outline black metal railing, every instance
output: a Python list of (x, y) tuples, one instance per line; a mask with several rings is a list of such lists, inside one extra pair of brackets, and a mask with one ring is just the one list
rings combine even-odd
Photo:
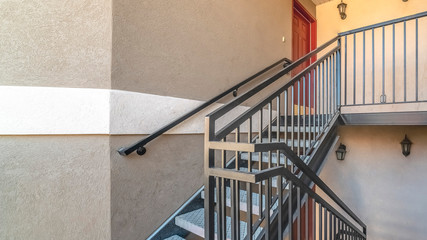
[(417, 14), (380, 23), (337, 34), (342, 38), (343, 44), (343, 105), (364, 105), (393, 103), (405, 103), (427, 101), (427, 85), (420, 83), (420, 71), (419, 67), (426, 63), (419, 63), (419, 56), (427, 51), (424, 44), (419, 44), (420, 41), (419, 36), (425, 36), (426, 32), (425, 21), (419, 20), (427, 16), (427, 12), (422, 12)]
[(128, 147), (123, 147), (118, 150), (118, 153), (123, 156), (129, 155), (131, 153), (136, 150), (138, 155), (143, 155), (146, 151), (145, 145), (163, 134), (189, 118), (196, 114), (202, 110), (223, 98), (229, 94), (232, 93), (236, 98), (238, 89), (265, 73), (282, 63), (284, 63), (283, 68), (288, 66), (293, 62), (287, 58), (283, 58), (255, 74), (218, 95), (194, 109), (184, 115), (161, 128), (144, 138), (139, 141)]

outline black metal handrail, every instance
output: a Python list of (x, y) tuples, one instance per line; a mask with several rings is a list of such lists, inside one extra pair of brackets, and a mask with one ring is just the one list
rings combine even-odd
[(232, 87), (213, 98), (196, 108), (175, 120), (161, 128), (156, 131), (148, 136), (144, 138), (132, 145), (128, 147), (123, 147), (118, 150), (118, 153), (123, 156), (126, 156), (136, 150), (138, 155), (144, 155), (146, 151), (145, 145), (166, 132), (184, 121), (207, 107), (216, 102), (230, 93), (232, 93), (236, 98), (238, 89), (251, 81), (275, 67), (284, 61), (286, 63), (282, 66), (286, 68), (287, 66), (292, 64), (291, 60), (287, 58), (283, 58), (269, 66), (250, 77)]
[(382, 22), (380, 23), (370, 25), (359, 28), (344, 32), (339, 33), (338, 36), (344, 36), (373, 29), (402, 22), (407, 21), (414, 19), (423, 17), (427, 16), (427, 11), (419, 13), (412, 15), (406, 16), (404, 17), (391, 20)]

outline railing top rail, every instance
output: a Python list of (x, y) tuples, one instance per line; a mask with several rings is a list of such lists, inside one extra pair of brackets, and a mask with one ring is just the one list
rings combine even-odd
[(374, 24), (359, 28), (344, 32), (339, 33), (338, 36), (344, 36), (360, 32), (377, 28), (385, 26), (402, 22), (410, 20), (427, 16), (427, 11), (426, 11), (424, 12), (423, 12), (408, 16), (391, 20), (382, 22), (380, 23)]
[(142, 151), (138, 151), (138, 155), (142, 155), (146, 152), (144, 146), (148, 143), (161, 135), (179, 124), (212, 104), (216, 102), (230, 93), (237, 91), (241, 87), (246, 84), (283, 62), (290, 63), (292, 62), (287, 58), (283, 58), (278, 61), (258, 72), (252, 76), (237, 84), (225, 91), (206, 102), (202, 104), (198, 107), (189, 112), (184, 115), (161, 128), (156, 131), (148, 136), (144, 138), (132, 145), (128, 147), (123, 147), (118, 150), (118, 153), (123, 156), (128, 155), (139, 148), (142, 148)]
[(212, 119), (210, 120), (215, 120), (239, 105), (257, 93), (284, 75), (288, 73), (302, 63), (308, 60), (316, 54), (332, 44), (339, 39), (339, 35), (315, 49), (301, 58), (292, 63), (275, 75), (269, 78), (258, 85), (249, 91), (227, 104), (219, 108), (207, 115)]
[[(223, 138), (233, 130), (245, 121), (250, 116), (254, 114), (258, 111), (270, 101), (285, 90), (294, 84), (297, 80), (301, 78), (309, 72), (321, 62), (340, 49), (340, 46), (337, 46), (331, 50), (323, 56), (317, 60), (305, 69), (292, 78), (288, 83), (281, 87), (272, 94), (265, 98), (249, 109), (240, 115), (221, 129), (216, 133), (214, 133), (214, 139), (218, 140)], [(332, 39), (336, 41), (336, 38)]]

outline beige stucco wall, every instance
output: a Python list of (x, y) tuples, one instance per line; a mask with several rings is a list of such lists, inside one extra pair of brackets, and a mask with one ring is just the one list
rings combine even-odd
[(7, 0), (0, 2), (0, 34), (1, 38), (0, 51), (0, 85), (35, 86), (74, 87), (110, 88), (112, 23), (111, 0), (85, 0), (63, 1), (56, 0), (34, 1), (17, 1)]
[(203, 185), (203, 135), (180, 135), (162, 136), (148, 145), (146, 154), (142, 156), (132, 154), (126, 157), (120, 156), (115, 152), (118, 148), (141, 138), (141, 136), (114, 136), (110, 138), (111, 148), (111, 191), (112, 239), (144, 239), (149, 235), (159, 226), (197, 190)]
[[(114, 1), (113, 14), (113, 49), (112, 88), (163, 95), (205, 100), (210, 98), (223, 91), (283, 57), (291, 57), (291, 16), (292, 2), (287, 0), (257, 1), (253, 0), (247, 1), (240, 0), (234, 1), (206, 1), (184, 0), (163, 1), (147, 0), (141, 1), (128, 0), (124, 1)], [(282, 43), (282, 36), (286, 37), (286, 42)]]
[[(423, 239), (427, 233), (425, 226), (427, 219), (427, 209), (424, 205), (427, 201), (427, 180), (425, 176), (427, 169), (426, 157), (427, 153), (427, 126), (345, 126), (339, 128), (339, 141), (347, 146), (347, 154), (344, 161), (337, 161), (334, 153), (330, 155), (320, 176), (331, 188), (368, 226), (368, 238), (377, 240), (408, 239)], [(411, 153), (407, 158), (402, 155), (400, 143), (406, 134), (413, 143)]]
[[(347, 2), (347, 16), (346, 20), (341, 20), (336, 7), (340, 1), (335, 0), (317, 6), (316, 11), (318, 19), (318, 44), (321, 44), (332, 38), (341, 32), (422, 12), (427, 10), (427, 6), (425, 0), (415, 0), (406, 2), (381, 0), (377, 1), (357, 0)], [(363, 33), (356, 34), (356, 90), (355, 99), (357, 105), (363, 103), (363, 76), (365, 77), (365, 103), (372, 103), (372, 93), (374, 93), (374, 102), (379, 103), (382, 90), (382, 28), (374, 30), (374, 45), (372, 41), (372, 31), (367, 31), (365, 35), (365, 58), (366, 64), (365, 75), (363, 75)], [(406, 55), (407, 63), (406, 82), (407, 86), (406, 93), (406, 100), (415, 101), (415, 54), (416, 50), (415, 39), (415, 21), (408, 21), (406, 28), (407, 51)], [(427, 34), (427, 18), (423, 18), (419, 20), (418, 45), (418, 97), (422, 100), (427, 100), (427, 87), (425, 83), (427, 78), (427, 58), (425, 53), (427, 49), (427, 43), (423, 40)], [(395, 101), (404, 101), (404, 67), (403, 63), (404, 51), (403, 23), (397, 23), (395, 27), (395, 56), (396, 60), (395, 69), (395, 89), (394, 93)], [(393, 67), (392, 26), (387, 26), (385, 30), (385, 69), (384, 73), (385, 83), (384, 91), (388, 102), (393, 102)], [(354, 49), (353, 44), (353, 35), (348, 35), (347, 48), (347, 89), (348, 103), (353, 104), (353, 83), (354, 79), (353, 70)], [(372, 44), (374, 47), (374, 78), (372, 74)], [(343, 48), (343, 58), (345, 49)]]
[(88, 239), (111, 239), (110, 216), (110, 157), (108, 136), (0, 136), (0, 239)]

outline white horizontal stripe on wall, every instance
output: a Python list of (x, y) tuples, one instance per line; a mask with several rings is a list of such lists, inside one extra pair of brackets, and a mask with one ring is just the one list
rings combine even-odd
[[(150, 134), (205, 102), (202, 101), (117, 90), (98, 89), (36, 87), (0, 86), (0, 135), (39, 135), (62, 134)], [(204, 132), (204, 116), (223, 104), (215, 104), (202, 111), (171, 130), (166, 134), (192, 134)], [(233, 112), (218, 120), (217, 129), (247, 110), (247, 107), (237, 107)], [(258, 126), (254, 117), (254, 126)], [(241, 132), (247, 131), (242, 127)]]

